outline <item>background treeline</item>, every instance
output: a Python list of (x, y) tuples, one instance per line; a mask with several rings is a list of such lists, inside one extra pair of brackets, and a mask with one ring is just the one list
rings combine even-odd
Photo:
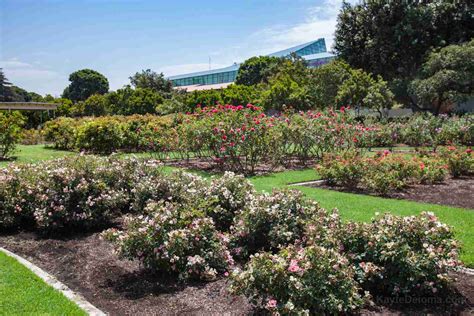
[[(83, 69), (70, 74), (70, 82), (59, 99), (50, 95), (42, 96), (25, 90), (11, 84), (0, 70), (0, 101), (52, 102), (60, 104), (55, 116), (81, 117), (86, 116), (151, 114), (163, 115), (181, 112), (195, 112), (196, 105), (211, 106), (218, 104), (244, 105), (250, 103), (261, 106), (266, 110), (282, 110), (290, 108), (297, 110), (336, 108), (343, 106), (374, 109), (382, 115), (382, 110), (396, 106), (409, 107), (417, 111), (429, 111), (435, 114), (454, 111), (455, 105), (471, 99), (474, 91), (474, 29), (473, 6), (470, 2), (440, 1), (413, 2), (409, 1), (371, 1), (353, 5), (344, 3), (338, 17), (334, 50), (338, 57), (335, 61), (315, 69), (308, 68), (304, 60), (295, 55), (284, 58), (262, 56), (250, 58), (241, 65), (235, 83), (224, 89), (189, 92), (173, 89), (172, 83), (162, 75), (148, 69), (131, 75), (129, 84), (115, 91), (110, 91), (108, 79), (103, 75), (91, 69)], [(45, 116), (36, 112), (25, 112), (27, 127), (36, 127), (46, 120)]]

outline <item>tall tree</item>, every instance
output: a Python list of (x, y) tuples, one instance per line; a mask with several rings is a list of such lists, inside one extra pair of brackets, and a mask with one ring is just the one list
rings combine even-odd
[(140, 71), (136, 73), (133, 76), (129, 77), (132, 85), (136, 88), (149, 89), (162, 94), (170, 93), (172, 90), (172, 82), (164, 77), (163, 73), (158, 74), (150, 69)]
[(363, 69), (368, 72), (381, 76), (386, 80), (390, 81), (400, 89), (399, 94), (406, 95), (407, 82), (415, 75), (429, 52), (433, 48), (469, 41), (474, 35), (473, 1), (442, 0), (428, 0), (424, 1), (416, 0), (397, 0), (391, 1), (375, 0), (373, 1), (363, 1), (355, 5), (344, 3), (338, 18), (335, 37), (335, 51), (353, 67)]
[(270, 77), (275, 74), (278, 70), (279, 65), (283, 62), (283, 58), (264, 56), (259, 56), (248, 59), (240, 65), (236, 79), (236, 84), (249, 85), (255, 85), (259, 83), (267, 83)]
[(411, 90), (418, 100), (419, 104), (426, 109), (432, 110), (435, 114), (439, 114), (444, 106), (446, 111), (456, 103), (465, 101), (474, 96), (474, 39), (469, 42), (462, 45), (451, 45), (431, 53), (426, 61), (423, 65), (420, 77), (412, 82), (410, 86)]
[(94, 94), (104, 94), (108, 92), (109, 88), (109, 83), (106, 77), (98, 72), (90, 69), (84, 69), (76, 71), (69, 76), (70, 85), (65, 88), (62, 97), (70, 99), (75, 102), (80, 101), (84, 101), (89, 97)]
[(11, 84), (5, 76), (2, 68), (0, 68), (0, 101), (4, 102), (6, 101), (10, 101), (9, 98), (10, 98), (12, 93), (11, 88)]

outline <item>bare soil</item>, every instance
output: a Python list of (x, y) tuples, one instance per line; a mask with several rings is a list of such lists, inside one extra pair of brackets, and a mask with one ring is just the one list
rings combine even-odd
[[(448, 179), (444, 182), (439, 184), (425, 184), (413, 185), (401, 191), (396, 192), (392, 192), (384, 196), (390, 198), (403, 199), (434, 204), (451, 206), (474, 209), (474, 177), (466, 177), (464, 178), (454, 178)], [(323, 182), (319, 183), (306, 184), (307, 186), (335, 190), (345, 192), (369, 195), (371, 195), (371, 193), (361, 188), (354, 189), (350, 189), (343, 187), (335, 186), (331, 186)]]
[[(146, 271), (136, 262), (119, 259), (109, 243), (99, 238), (99, 233), (93, 233), (59, 239), (41, 238), (29, 231), (20, 233), (0, 236), (0, 246), (19, 254), (53, 275), (72, 289), (80, 293), (91, 303), (110, 315), (239, 315), (260, 314), (261, 312), (254, 309), (244, 297), (231, 295), (227, 289), (228, 281), (223, 278), (213, 282), (179, 283), (167, 275), (159, 275)], [(428, 303), (417, 304), (387, 301), (381, 298), (376, 306), (360, 312), (365, 315), (386, 315), (427, 314), (446, 315), (474, 313), (474, 276), (459, 273), (455, 287), (458, 294), (450, 301), (444, 300)]]

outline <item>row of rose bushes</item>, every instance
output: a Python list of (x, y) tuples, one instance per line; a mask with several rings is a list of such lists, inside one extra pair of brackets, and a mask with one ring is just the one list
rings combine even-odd
[(168, 174), (154, 161), (79, 156), (33, 165), (13, 165), (0, 172), (0, 228), (36, 225), (37, 230), (54, 234), (103, 226), (126, 213), (122, 229), (108, 229), (101, 236), (113, 243), (121, 257), (140, 261), (144, 267), (154, 272), (169, 273), (183, 280), (193, 279), (212, 280), (221, 276), (231, 276), (231, 291), (237, 294), (244, 294), (257, 306), (275, 313), (299, 313), (314, 314), (352, 312), (370, 303), (371, 297), (378, 295), (439, 295), (449, 290), (451, 281), (448, 273), (458, 265), (458, 246), (449, 227), (440, 223), (433, 214), (405, 217), (386, 215), (375, 219), (370, 223), (342, 222), (336, 209), (329, 211), (322, 208), (316, 202), (306, 199), (297, 191), (276, 191), (271, 194), (257, 194), (250, 183), (243, 177), (228, 173), (210, 180), (182, 172)]
[(377, 153), (373, 156), (364, 155), (359, 151), (349, 151), (340, 155), (331, 154), (325, 155), (321, 162), (316, 167), (319, 174), (330, 185), (340, 186), (351, 189), (362, 188), (374, 193), (385, 194), (395, 190), (399, 190), (413, 184), (426, 184), (441, 183), (449, 176), (454, 177), (474, 175), (474, 156), (470, 148), (466, 149), (449, 146), (440, 148), (436, 153), (426, 152), (416, 155), (394, 154), (387, 150)]
[[(157, 153), (159, 158), (173, 157), (178, 158), (200, 157), (211, 160), (216, 166), (241, 173), (253, 173), (258, 165), (264, 164), (269, 168), (292, 163), (296, 161), (304, 164), (312, 160), (321, 158), (324, 153), (347, 150), (354, 148), (369, 148), (377, 146), (392, 146), (397, 143), (407, 143), (411, 145), (433, 145), (450, 144), (471, 145), (474, 139), (474, 126), (469, 115), (462, 118), (427, 117), (426, 121), (437, 129), (420, 126), (426, 120), (418, 116), (404, 123), (363, 125), (355, 120), (353, 114), (343, 107), (340, 111), (287, 113), (276, 116), (268, 116), (259, 108), (253, 105), (241, 106), (222, 106), (198, 108), (193, 114), (166, 117), (146, 116), (86, 118), (78, 120), (63, 118), (48, 122), (44, 130), (46, 140), (51, 142), (58, 148), (106, 154), (116, 151), (149, 151)], [(424, 133), (430, 134), (429, 138), (420, 137)]]

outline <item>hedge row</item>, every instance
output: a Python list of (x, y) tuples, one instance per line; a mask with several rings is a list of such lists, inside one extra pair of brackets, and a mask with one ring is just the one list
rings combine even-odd
[(429, 116), (425, 117), (417, 116), (405, 122), (383, 124), (377, 123), (364, 125), (356, 121), (352, 113), (343, 107), (340, 111), (288, 113), (283, 113), (278, 116), (268, 116), (259, 108), (252, 105), (244, 106), (221, 106), (200, 108), (192, 114), (167, 117), (145, 116), (88, 118), (79, 120), (63, 118), (48, 123), (44, 130), (46, 139), (59, 148), (74, 150), (83, 150), (94, 153), (110, 153), (116, 151), (152, 151), (164, 158), (171, 154), (180, 158), (200, 157), (208, 159), (214, 164), (222, 169), (248, 174), (254, 173), (258, 165), (266, 164), (269, 168), (297, 162), (305, 164), (315, 159), (321, 159), (324, 153), (341, 152), (355, 148), (369, 148), (381, 146), (392, 146), (402, 143), (413, 146), (436, 146), (449, 144), (470, 145), (474, 142), (474, 127), (471, 116), (447, 118)]

